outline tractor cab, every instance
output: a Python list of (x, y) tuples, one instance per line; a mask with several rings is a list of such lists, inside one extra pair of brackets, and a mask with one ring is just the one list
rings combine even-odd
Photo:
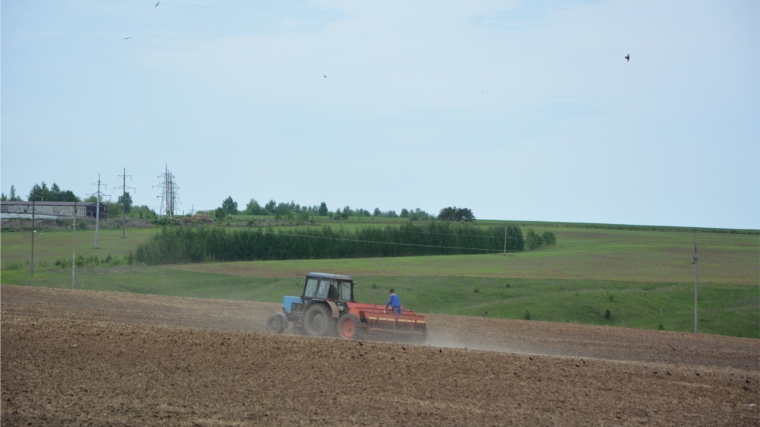
[(316, 299), (331, 300), (337, 302), (354, 302), (353, 289), (355, 285), (350, 276), (348, 276), (320, 273), (310, 273), (306, 278), (301, 299), (305, 302), (312, 299)]

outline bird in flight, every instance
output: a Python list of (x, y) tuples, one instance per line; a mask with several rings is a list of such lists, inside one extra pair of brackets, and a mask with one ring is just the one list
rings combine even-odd
[(322, 75), (324, 76), (325, 79), (326, 77), (326, 75)]
[(154, 8), (155, 7), (159, 7), (158, 6), (160, 2), (160, 0), (155, 4)]
[(131, 36), (127, 37), (126, 37), (122, 40), (127, 40), (131, 38)]
[(625, 57), (625, 58), (628, 63), (630, 59), (630, 55), (628, 53)]

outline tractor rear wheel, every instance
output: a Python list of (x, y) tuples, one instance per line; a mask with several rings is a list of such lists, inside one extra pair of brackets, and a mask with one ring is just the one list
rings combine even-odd
[(360, 320), (353, 314), (346, 314), (340, 318), (337, 325), (338, 331), (338, 336), (343, 339), (350, 340), (355, 340), (360, 338), (362, 334), (361, 325)]
[[(276, 313), (269, 316), (266, 323), (266, 328), (269, 333), (277, 334), (281, 334), (285, 330), (287, 326), (287, 319), (283, 313)], [(286, 320), (285, 322), (282, 321), (284, 316)]]
[(334, 334), (335, 322), (331, 315), (331, 310), (326, 305), (319, 303), (308, 308), (304, 316), (304, 327), (307, 335), (314, 336), (326, 336)]

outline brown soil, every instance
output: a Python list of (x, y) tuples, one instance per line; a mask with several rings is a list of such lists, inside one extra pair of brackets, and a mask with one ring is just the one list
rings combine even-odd
[(760, 425), (760, 340), (565, 324), (428, 315), (429, 342), (422, 346), (265, 334), (264, 319), (280, 307), (276, 304), (2, 286), (2, 374), (1, 425), (191, 425), (195, 426), (300, 425), (471, 425), (478, 426), (501, 425)]

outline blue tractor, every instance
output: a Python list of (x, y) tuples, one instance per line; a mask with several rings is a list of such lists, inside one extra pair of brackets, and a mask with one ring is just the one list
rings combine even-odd
[[(267, 332), (278, 334), (283, 333), (292, 322), (293, 333), (301, 335), (320, 336), (336, 336), (346, 339), (368, 338), (397, 340), (415, 342), (424, 342), (428, 333), (424, 317), (410, 310), (402, 310), (400, 314), (386, 311), (384, 306), (355, 302), (354, 297), (354, 289), (356, 285), (350, 276), (313, 272), (307, 275), (301, 296), (284, 296), (283, 311), (270, 315), (266, 322)], [(300, 286), (300, 276), (295, 283)]]

